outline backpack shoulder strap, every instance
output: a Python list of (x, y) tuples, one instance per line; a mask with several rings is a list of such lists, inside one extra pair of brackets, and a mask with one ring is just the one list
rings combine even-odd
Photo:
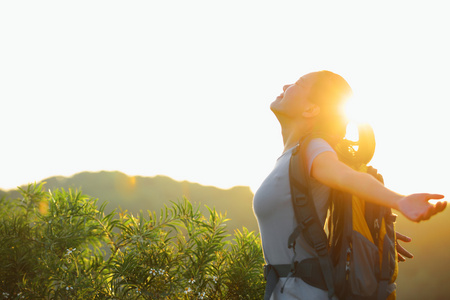
[(294, 250), (293, 266), (295, 258), (295, 241), (302, 232), (304, 237), (315, 250), (318, 256), (320, 267), (326, 283), (329, 299), (334, 295), (333, 267), (328, 248), (328, 241), (327, 236), (319, 220), (315, 207), (310, 187), (310, 177), (307, 171), (307, 164), (305, 158), (305, 152), (312, 138), (308, 137), (300, 142), (293, 152), (290, 161), (289, 174), (292, 202), (297, 225), (288, 240), (288, 247)]

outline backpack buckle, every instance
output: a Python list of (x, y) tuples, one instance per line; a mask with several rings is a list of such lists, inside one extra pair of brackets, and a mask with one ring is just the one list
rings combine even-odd
[(306, 219), (302, 221), (303, 227), (303, 228), (307, 228), (314, 220), (314, 219), (312, 215), (308, 216), (310, 217), (304, 218)]
[(306, 205), (308, 201), (308, 199), (306, 195), (300, 194), (302, 195), (296, 195), (295, 198), (295, 203), (297, 206), (301, 206), (302, 207)]
[(267, 279), (268, 275), (273, 267), (271, 266), (273, 265), (267, 264), (269, 265), (264, 265), (264, 277), (267, 282)]
[(385, 217), (386, 221), (386, 222), (391, 223), (395, 223), (397, 218), (397, 215), (395, 214), (391, 214)]
[(326, 255), (328, 253), (328, 249), (327, 244), (323, 242), (320, 242), (316, 244), (315, 243), (314, 247), (318, 255), (321, 256)]

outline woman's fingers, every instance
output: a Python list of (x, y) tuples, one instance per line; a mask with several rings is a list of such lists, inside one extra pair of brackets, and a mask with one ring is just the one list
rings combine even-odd
[(404, 242), (411, 242), (412, 240), (413, 239), (409, 237), (398, 232), (396, 232), (396, 236), (397, 240), (400, 240)]
[(431, 200), (436, 200), (443, 199), (445, 195), (439, 194), (422, 194), (427, 202), (428, 205), (428, 206), (425, 212), (421, 215), (420, 220), (428, 220), (434, 215), (444, 210), (446, 206), (446, 202), (442, 201), (438, 201), (434, 203), (431, 203), (427, 201)]
[(445, 201), (440, 201), (436, 203), (435, 206), (436, 211), (439, 212), (443, 211), (446, 207), (447, 206), (447, 202)]
[(405, 257), (410, 259), (413, 258), (413, 254), (411, 253), (407, 250), (401, 246), (399, 245), (397, 245), (397, 249), (398, 255), (402, 257), (403, 260), (402, 261), (406, 260)]
[(441, 194), (424, 194), (427, 196), (427, 200), (431, 200), (436, 199), (434, 200), (443, 199), (445, 196)]
[[(432, 205), (431, 213), (430, 211), (430, 217), (438, 213), (443, 211), (446, 207), (447, 206), (447, 202), (445, 201), (439, 201), (430, 205)], [(435, 199), (437, 198), (432, 198)], [(442, 199), (441, 197), (440, 199)]]
[[(413, 258), (413, 254), (411, 253), (398, 243), (397, 243), (396, 247), (397, 249), (399, 260), (400, 261), (404, 261), (406, 260), (405, 257), (408, 258)], [(410, 242), (411, 242), (412, 239), (409, 237), (402, 234), (398, 232), (396, 232), (396, 235), (397, 241)]]

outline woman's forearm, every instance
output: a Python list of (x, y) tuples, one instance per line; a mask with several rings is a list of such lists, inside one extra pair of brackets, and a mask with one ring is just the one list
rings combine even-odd
[(367, 201), (392, 208), (398, 210), (398, 201), (404, 197), (404, 195), (401, 195), (387, 188), (380, 182), (370, 175), (369, 174), (355, 171), (352, 170), (342, 177), (342, 181), (338, 189), (343, 191), (348, 192), (358, 197)]
[(405, 196), (403, 196), (388, 189), (381, 183), (372, 176), (366, 173), (356, 171), (340, 161), (338, 159), (336, 154), (332, 152), (323, 152), (316, 157), (313, 161), (311, 172), (311, 176), (323, 184), (335, 189), (350, 193), (364, 200), (392, 208), (398, 209), (398, 201)]

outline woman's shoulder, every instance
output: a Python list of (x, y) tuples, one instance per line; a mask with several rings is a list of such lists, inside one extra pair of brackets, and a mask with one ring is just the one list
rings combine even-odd
[(336, 153), (335, 151), (327, 141), (322, 138), (315, 138), (311, 139), (307, 146), (305, 154), (306, 161), (309, 173), (311, 170), (312, 164), (315, 158), (320, 154), (324, 152), (328, 152), (328, 151)]
[(325, 139), (319, 137), (311, 139), (307, 146), (306, 151), (310, 153), (330, 151), (335, 152), (333, 148), (331, 146)]

